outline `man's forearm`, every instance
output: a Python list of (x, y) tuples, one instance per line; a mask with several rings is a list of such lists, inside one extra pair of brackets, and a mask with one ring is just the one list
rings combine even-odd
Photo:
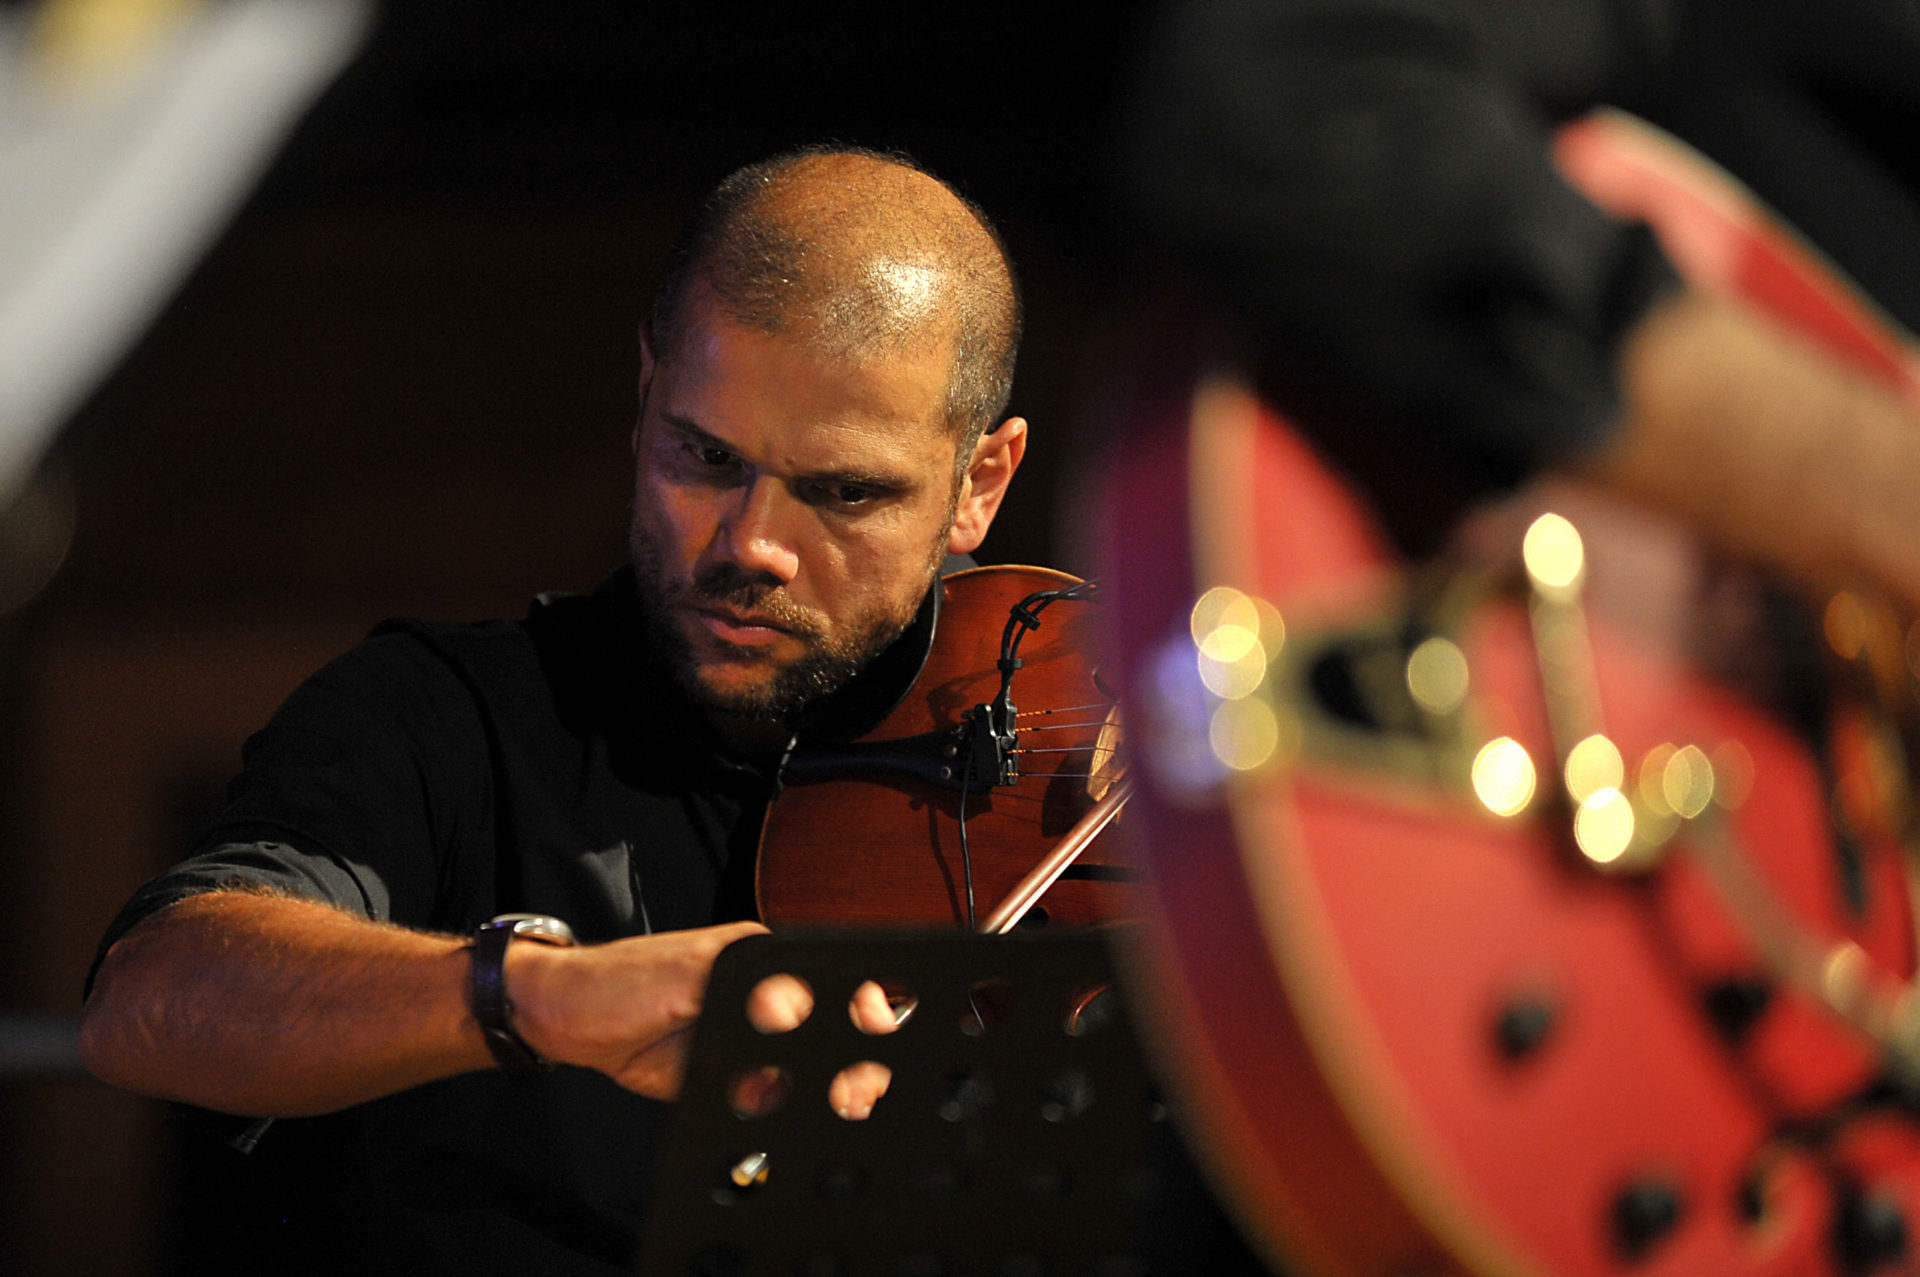
[(492, 1065), (491, 1057), (467, 1006), (468, 959), (463, 939), (386, 926), (312, 902), (250, 893), (218, 892), (188, 898), (143, 921), (113, 946), (101, 967), (81, 1025), (81, 1049), (89, 1069), (109, 1083), (150, 1095), (251, 1116), (295, 1116), (331, 1111), (439, 1078)]
[[(141, 922), (115, 944), (102, 964), (80, 1026), (83, 1058), (96, 1077), (127, 1090), (249, 1116), (297, 1116), (331, 1111), (495, 1063), (469, 1006), (470, 960), (465, 939), (388, 926), (307, 901), (237, 891), (190, 897)], [(726, 945), (766, 928), (745, 922), (563, 948), (531, 943), (511, 944), (502, 965), (515, 1025), (532, 1048), (545, 1060), (597, 1069), (634, 1092), (662, 1099), (678, 1094), (689, 1030), (698, 1016), (713, 961)]]
[(1613, 444), (1594, 459), (1589, 472), (1608, 486), (1663, 509), (1726, 551), (1771, 565), (1817, 589), (1862, 584), (1885, 592), (1907, 608), (1920, 610), (1920, 412), (1895, 394), (1738, 305), (1682, 293), (1646, 315), (1626, 344), (1622, 365), (1627, 417)]

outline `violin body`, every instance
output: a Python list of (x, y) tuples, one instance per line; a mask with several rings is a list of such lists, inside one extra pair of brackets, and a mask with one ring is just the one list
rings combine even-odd
[[(1018, 719), (1017, 782), (1002, 787), (979, 775), (961, 787), (962, 752), (949, 755), (969, 711), (992, 700), (1001, 689), (1000, 644), (1012, 609), (1033, 593), (1076, 585), (1078, 579), (1050, 569), (1008, 566), (971, 569), (946, 577), (931, 649), (911, 691), (857, 746), (906, 741), (925, 780), (903, 768), (849, 768), (824, 779), (800, 779), (807, 769), (791, 768), (763, 823), (756, 888), (761, 919), (771, 926), (969, 927), (969, 918), (984, 919), (1092, 808), (1102, 793), (1118, 728), (1113, 698), (1097, 684), (1094, 607), (1070, 600), (1046, 610), (1040, 627), (1023, 635), (1011, 688)], [(1088, 925), (1118, 916), (1123, 907), (1125, 871), (1109, 861), (1115, 839), (1096, 840), (1024, 918), (1021, 925)], [(970, 859), (974, 907), (969, 911), (967, 885)], [(802, 737), (796, 756), (816, 745)], [(960, 836), (964, 803), (966, 853)]]

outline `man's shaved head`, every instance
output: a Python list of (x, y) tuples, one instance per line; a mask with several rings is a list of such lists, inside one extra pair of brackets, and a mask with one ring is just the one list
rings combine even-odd
[(957, 462), (963, 466), (982, 430), (997, 423), (1009, 396), (1021, 321), (1018, 293), (1003, 246), (984, 213), (947, 186), (902, 157), (852, 148), (820, 147), (788, 153), (736, 171), (717, 186), (676, 243), (655, 298), (649, 333), (656, 358), (671, 359), (699, 304), (712, 303), (726, 320), (768, 332), (792, 333), (838, 357), (860, 360), (952, 341), (954, 364), (947, 394), (947, 425), (961, 441)]

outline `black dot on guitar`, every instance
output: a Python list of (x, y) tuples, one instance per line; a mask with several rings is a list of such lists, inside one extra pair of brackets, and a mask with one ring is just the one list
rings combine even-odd
[(1908, 1251), (1908, 1235), (1903, 1213), (1897, 1200), (1883, 1194), (1851, 1188), (1842, 1193), (1832, 1239), (1847, 1272), (1862, 1272), (1903, 1259)]
[(1724, 1040), (1736, 1045), (1745, 1039), (1754, 1026), (1766, 1013), (1772, 1002), (1772, 984), (1756, 975), (1719, 980), (1709, 985), (1701, 993), (1702, 1006), (1709, 1021)]
[(1556, 1009), (1552, 999), (1537, 994), (1511, 998), (1501, 1007), (1494, 1028), (1495, 1040), (1501, 1055), (1509, 1061), (1517, 1062), (1531, 1056), (1546, 1043), (1555, 1028)]
[(1650, 1178), (1634, 1181), (1621, 1191), (1614, 1201), (1611, 1219), (1615, 1240), (1621, 1253), (1630, 1260), (1638, 1260), (1678, 1225), (1684, 1212), (1684, 1201), (1678, 1187), (1668, 1181)]

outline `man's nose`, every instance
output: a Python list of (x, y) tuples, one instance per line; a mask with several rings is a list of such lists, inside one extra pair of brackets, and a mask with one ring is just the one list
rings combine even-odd
[(798, 573), (798, 557), (792, 533), (793, 504), (780, 485), (764, 477), (741, 487), (717, 530), (714, 548), (716, 556), (751, 574), (768, 578), (776, 584), (789, 584)]

